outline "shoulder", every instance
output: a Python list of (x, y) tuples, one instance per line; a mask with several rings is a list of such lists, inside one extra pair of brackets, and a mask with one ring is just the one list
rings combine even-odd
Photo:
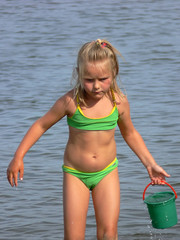
[(114, 93), (115, 97), (116, 104), (119, 114), (120, 119), (122, 120), (124, 116), (129, 115), (130, 115), (130, 107), (128, 99), (126, 95), (122, 93), (120, 96), (118, 93)]
[(77, 102), (76, 100), (75, 93), (74, 89), (72, 89), (60, 98), (59, 97), (58, 101), (63, 102), (63, 105), (65, 109), (66, 115), (70, 115), (74, 114), (75, 111), (77, 106)]
[(122, 93), (121, 94), (114, 92), (115, 100), (116, 104), (118, 108), (121, 107), (128, 106), (129, 104), (128, 99), (126, 95)]
[(73, 89), (69, 91), (57, 100), (62, 101), (64, 102), (64, 104), (68, 104), (67, 105), (73, 102), (75, 97), (74, 96), (74, 89)]
[(71, 103), (74, 99), (74, 93), (73, 89), (69, 91), (63, 95), (58, 98), (56, 102), (58, 104), (63, 103), (65, 106)]
[(71, 112), (76, 106), (74, 95), (74, 91), (73, 89), (71, 90), (62, 96), (57, 99), (57, 100), (51, 109), (51, 110), (55, 112), (60, 112), (58, 113), (63, 112), (65, 116), (66, 115), (72, 114), (71, 113)]

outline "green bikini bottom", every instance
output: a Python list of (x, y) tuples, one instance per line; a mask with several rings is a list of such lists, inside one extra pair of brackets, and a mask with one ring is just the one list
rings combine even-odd
[(86, 185), (89, 190), (91, 190), (107, 175), (111, 172), (118, 166), (118, 161), (116, 157), (107, 167), (100, 171), (96, 172), (82, 172), (70, 167), (63, 165), (62, 167), (63, 171), (72, 175), (78, 178)]

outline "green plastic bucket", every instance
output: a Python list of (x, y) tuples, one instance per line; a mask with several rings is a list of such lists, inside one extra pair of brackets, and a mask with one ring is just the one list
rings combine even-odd
[(172, 187), (171, 185), (164, 181), (162, 183), (167, 185), (174, 191), (172, 192), (160, 192), (152, 194), (145, 198), (145, 193), (147, 189), (153, 183), (149, 183), (146, 187), (143, 194), (143, 199), (147, 206), (150, 217), (152, 221), (152, 226), (155, 228), (159, 229), (163, 229), (171, 227), (177, 224), (178, 221), (177, 216), (175, 201), (177, 197), (177, 195), (175, 191)]

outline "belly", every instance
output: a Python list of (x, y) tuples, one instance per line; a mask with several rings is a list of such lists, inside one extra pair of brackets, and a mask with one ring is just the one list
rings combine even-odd
[(108, 165), (115, 159), (116, 155), (116, 146), (114, 138), (114, 130), (111, 130), (111, 132), (107, 133), (107, 131), (98, 131), (100, 132), (86, 131), (80, 131), (80, 134), (70, 134), (68, 143), (67, 144), (65, 151), (64, 158), (64, 164), (77, 170), (85, 172), (94, 172), (99, 171), (106, 167)]

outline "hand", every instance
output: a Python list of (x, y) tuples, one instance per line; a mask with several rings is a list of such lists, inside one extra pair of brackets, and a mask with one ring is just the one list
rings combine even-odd
[(165, 181), (165, 177), (170, 177), (170, 175), (166, 173), (166, 172), (163, 168), (156, 164), (152, 166), (148, 166), (147, 169), (148, 172), (152, 182), (152, 185), (157, 184), (162, 184), (162, 181)]
[(24, 165), (23, 160), (18, 160), (20, 159), (13, 158), (13, 159), (10, 163), (7, 169), (7, 178), (9, 182), (12, 187), (15, 185), (16, 186), (18, 186), (18, 172), (19, 174), (19, 179), (22, 180), (23, 180), (24, 169)]

